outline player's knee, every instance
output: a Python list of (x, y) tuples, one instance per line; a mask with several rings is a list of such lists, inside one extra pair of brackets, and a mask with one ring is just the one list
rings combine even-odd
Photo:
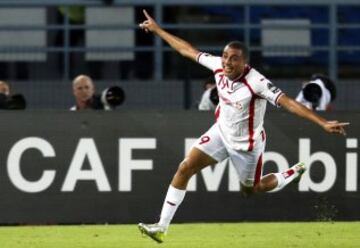
[(243, 196), (247, 198), (251, 196), (255, 193), (256, 193), (256, 189), (254, 185), (254, 187), (252, 187), (241, 185), (241, 191), (240, 191), (242, 195)]
[(255, 184), (253, 188), (253, 193), (263, 192), (265, 187), (265, 185), (260, 182), (256, 184)]
[(195, 175), (196, 171), (195, 169), (187, 159), (184, 159), (179, 165), (177, 172), (180, 176), (190, 178), (194, 173)]
[(252, 195), (256, 193), (263, 192), (264, 190), (264, 186), (260, 181), (253, 186), (246, 186), (242, 184), (241, 187), (241, 191), (242, 195), (246, 197), (250, 197)]

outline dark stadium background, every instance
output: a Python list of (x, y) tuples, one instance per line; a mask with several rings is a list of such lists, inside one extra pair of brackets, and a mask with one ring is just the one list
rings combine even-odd
[[(250, 48), (252, 65), (265, 75), (276, 85), (293, 97), (300, 91), (302, 82), (309, 79), (312, 73), (325, 73), (335, 80), (338, 94), (334, 104), (334, 111), (326, 114), (328, 118), (351, 122), (347, 137), (328, 136), (313, 124), (299, 120), (269, 106), (266, 125), (269, 139), (267, 150), (283, 154), (291, 164), (299, 158), (299, 139), (309, 139), (312, 143), (311, 153), (326, 152), (336, 160), (336, 171), (326, 172), (337, 176), (334, 186), (324, 192), (301, 192), (294, 186), (284, 191), (248, 200), (238, 197), (238, 192), (228, 192), (226, 175), (217, 192), (209, 192), (199, 178), (197, 192), (190, 192), (176, 218), (177, 222), (321, 220), (359, 220), (359, 170), (357, 164), (359, 127), (360, 91), (360, 2), (353, 0), (272, 1), (260, 0), (199, 0), (195, 2), (187, 0), (115, 0), (111, 1), (91, 0), (65, 0), (61, 1), (43, 0), (0, 0), (0, 79), (9, 82), (13, 93), (23, 94), (27, 102), (26, 111), (1, 111), (0, 164), (0, 224), (109, 223), (134, 223), (139, 220), (150, 221), (157, 217), (169, 181), (184, 153), (184, 138), (195, 138), (206, 130), (214, 121), (212, 113), (200, 113), (195, 109), (202, 93), (204, 81), (212, 72), (179, 56), (157, 38), (140, 30), (137, 24), (143, 20), (142, 9), (147, 9), (163, 27), (189, 41), (203, 51), (219, 54), (226, 42), (235, 39), (245, 42)], [(112, 188), (111, 192), (99, 192), (91, 180), (79, 181), (73, 192), (62, 192), (60, 189), (80, 139), (94, 139)], [(113, 112), (97, 112), (74, 113), (67, 110), (73, 105), (72, 79), (79, 74), (87, 74), (93, 78), (98, 92), (112, 85), (117, 85), (125, 89), (126, 101)], [(46, 158), (35, 146), (26, 150), (20, 160), (22, 176), (30, 182), (36, 182), (45, 170), (57, 170), (53, 184), (43, 192), (32, 193), (21, 190), (11, 181), (9, 155), (17, 142), (30, 137), (43, 139), (53, 146), (56, 156)], [(134, 159), (153, 159), (154, 170), (134, 172), (134, 188), (128, 192), (117, 191), (118, 183), (119, 138), (155, 138), (158, 146), (154, 150), (138, 149), (132, 154)], [(281, 45), (287, 37), (276, 40), (280, 45), (265, 45), (264, 31), (282, 31), (307, 33), (310, 43), (306, 45)], [(311, 174), (314, 181), (320, 184), (326, 173), (320, 161), (315, 161)], [(349, 153), (353, 155), (351, 175), (346, 169)], [(347, 191), (345, 184), (351, 179), (356, 187)], [(280, 24), (269, 24), (263, 20), (280, 20)], [(85, 158), (83, 170), (90, 169), (89, 161)], [(269, 161), (267, 169), (274, 170), (274, 164)], [(347, 147), (347, 139), (352, 139), (353, 146)], [(297, 25), (289, 21), (302, 20)], [(76, 18), (67, 15), (74, 11)], [(140, 207), (145, 200), (147, 208)]]

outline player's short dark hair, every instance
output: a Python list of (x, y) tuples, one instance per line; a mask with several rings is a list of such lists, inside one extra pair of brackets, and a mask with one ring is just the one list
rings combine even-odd
[(249, 50), (247, 46), (242, 42), (236, 40), (234, 41), (229, 42), (226, 46), (230, 47), (231, 48), (241, 50), (244, 57), (247, 62), (249, 59)]

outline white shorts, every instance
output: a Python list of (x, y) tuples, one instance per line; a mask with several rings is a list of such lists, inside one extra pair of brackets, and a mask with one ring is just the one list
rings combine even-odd
[(252, 151), (243, 151), (235, 150), (228, 146), (223, 140), (221, 136), (219, 128), (216, 122), (212, 127), (195, 142), (193, 146), (199, 149), (219, 162), (223, 161), (224, 159), (229, 158), (237, 172), (240, 181), (242, 185), (249, 187), (256, 185), (260, 181), (262, 173), (262, 158), (265, 147), (266, 142), (264, 132), (259, 139), (260, 140), (255, 140), (255, 144)]

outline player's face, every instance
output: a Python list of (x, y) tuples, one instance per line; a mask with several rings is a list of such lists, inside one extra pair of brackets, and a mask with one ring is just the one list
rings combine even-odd
[(232, 80), (237, 78), (238, 77), (243, 73), (246, 63), (246, 61), (243, 55), (241, 50), (232, 48), (226, 46), (224, 49), (222, 57), (222, 68), (223, 66), (225, 76)]
[(73, 89), (74, 95), (78, 101), (82, 101), (83, 102), (87, 101), (93, 96), (94, 92), (94, 87), (92, 82), (84, 79), (85, 80), (80, 80), (74, 84)]

